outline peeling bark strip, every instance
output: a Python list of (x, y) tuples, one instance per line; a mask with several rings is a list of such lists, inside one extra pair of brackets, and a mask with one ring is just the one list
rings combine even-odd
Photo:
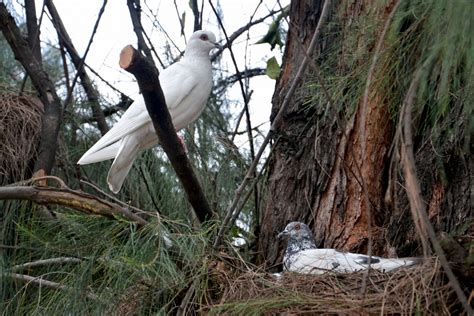
[(66, 188), (38, 187), (29, 186), (13, 186), (9, 187), (0, 187), (0, 200), (28, 200), (43, 205), (58, 205), (72, 208), (85, 213), (109, 217), (124, 217), (140, 225), (146, 225), (148, 222), (122, 206), (112, 203), (81, 191), (77, 191)]
[(16, 59), (21, 63), (30, 77), (34, 85), (45, 108), (44, 114), (42, 118), (42, 128), (40, 138), (39, 154), (34, 169), (36, 171), (43, 170), (45, 173), (50, 174), (54, 161), (57, 147), (57, 140), (62, 117), (61, 101), (57, 95), (55, 90), (54, 85), (39, 63), (34, 57), (32, 52), (27, 42), (23, 37), (13, 18), (8, 11), (4, 3), (0, 3), (0, 27), (14, 54)]
[(195, 212), (198, 219), (202, 222), (209, 221), (212, 217), (212, 213), (210, 207), (203, 190), (181, 143), (177, 135), (170, 116), (161, 87), (158, 76), (158, 71), (155, 66), (150, 63), (147, 58), (143, 56), (135, 49), (129, 45), (122, 50), (119, 63), (121, 68), (133, 74), (136, 78), (141, 92), (145, 101), (146, 107), (151, 118), (160, 143), (168, 157), (177, 175), (185, 190), (187, 197)]

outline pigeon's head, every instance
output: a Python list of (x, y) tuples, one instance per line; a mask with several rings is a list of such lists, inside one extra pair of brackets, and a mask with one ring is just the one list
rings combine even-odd
[(312, 234), (309, 228), (306, 224), (299, 222), (290, 222), (285, 228), (283, 231), (278, 234), (278, 238), (282, 238), (287, 237), (291, 240), (294, 241), (300, 241), (304, 240), (313, 239)]
[(216, 40), (216, 36), (212, 32), (208, 31), (200, 30), (202, 31), (196, 31), (190, 38), (186, 47), (186, 55), (192, 54), (195, 55), (204, 55), (208, 56), (210, 51), (214, 48), (220, 47)]

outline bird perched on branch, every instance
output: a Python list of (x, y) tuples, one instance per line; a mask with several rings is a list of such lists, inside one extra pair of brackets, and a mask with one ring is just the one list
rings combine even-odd
[[(212, 71), (209, 53), (212, 49), (218, 47), (215, 35), (208, 31), (197, 31), (190, 38), (187, 44), (184, 56), (180, 61), (167, 68), (160, 73), (159, 78), (166, 102), (169, 111), (176, 131), (180, 130), (196, 120), (204, 109), (212, 88)], [(83, 165), (113, 159), (113, 163), (109, 171), (107, 179), (110, 190), (115, 193), (119, 191), (138, 154), (141, 150), (150, 148), (158, 143), (158, 139), (150, 117), (147, 111), (143, 97), (139, 97), (128, 109), (116, 124), (79, 159), (78, 164)]]
[[(308, 226), (300, 222), (290, 222), (278, 236), (279, 238), (288, 237), (288, 241), (287, 248), (284, 255), (283, 264), (285, 270), (294, 272), (312, 274), (321, 274), (332, 271), (338, 273), (349, 273), (367, 269), (369, 265), (369, 256), (365, 255), (339, 251), (334, 249), (317, 249), (314, 238)], [(403, 258), (395, 259), (370, 256), (370, 268), (384, 272), (396, 269), (401, 267), (413, 265), (421, 262), (420, 258)]]

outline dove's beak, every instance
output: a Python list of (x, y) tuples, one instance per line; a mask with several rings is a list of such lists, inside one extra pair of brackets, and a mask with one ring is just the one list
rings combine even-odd
[(284, 230), (283, 231), (279, 233), (277, 237), (280, 239), (281, 239), (287, 236), (288, 235), (288, 231)]
[(215, 42), (211, 42), (215, 47), (215, 48), (219, 49), (223, 49), (223, 48), (219, 43)]

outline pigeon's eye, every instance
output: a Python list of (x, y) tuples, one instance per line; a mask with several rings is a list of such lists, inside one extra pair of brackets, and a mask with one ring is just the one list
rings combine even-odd
[(300, 230), (301, 226), (300, 228), (300, 224), (296, 224), (294, 228), (296, 230)]
[(204, 41), (208, 41), (208, 39), (209, 39), (207, 34), (202, 34), (200, 37), (200, 39)]

